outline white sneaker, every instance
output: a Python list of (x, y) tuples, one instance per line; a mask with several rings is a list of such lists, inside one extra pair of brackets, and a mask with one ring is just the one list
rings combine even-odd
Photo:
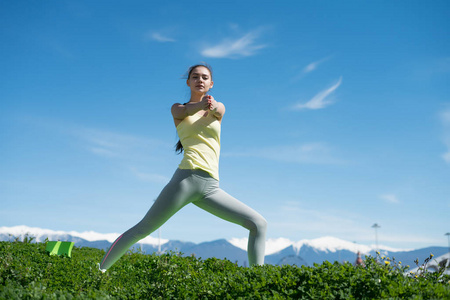
[(103, 273), (104, 273), (108, 270), (106, 269), (101, 269), (100, 267), (100, 263), (97, 263), (98, 267), (99, 270)]

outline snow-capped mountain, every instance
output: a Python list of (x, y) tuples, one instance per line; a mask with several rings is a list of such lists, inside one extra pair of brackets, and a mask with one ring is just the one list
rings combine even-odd
[[(79, 238), (90, 242), (97, 241), (107, 241), (110, 243), (114, 242), (116, 238), (121, 234), (117, 233), (110, 233), (104, 234), (91, 231), (81, 232), (72, 231), (68, 232), (62, 231), (56, 231), (48, 229), (43, 229), (35, 227), (30, 227), (22, 225), (23, 226), (5, 227), (0, 227), (0, 235), (10, 235), (13, 237), (23, 237), (26, 235), (34, 237), (37, 242), (43, 242), (47, 238), (50, 240), (63, 240), (65, 236), (70, 236), (75, 238)], [(145, 238), (139, 243), (153, 245), (159, 245), (159, 239), (149, 236)], [(169, 240), (165, 239), (161, 239), (161, 244), (166, 244)], [(1, 240), (7, 240), (6, 238)]]
[[(356, 258), (356, 253), (360, 252), (364, 255), (375, 255), (375, 247), (358, 244), (332, 237), (322, 237), (318, 239), (302, 240), (295, 242), (285, 238), (271, 239), (266, 240), (266, 252), (265, 263), (279, 265), (285, 264), (308, 265), (325, 261), (354, 262)], [(197, 244), (190, 242), (153, 238), (149, 236), (132, 247), (139, 248), (146, 253), (158, 252), (160, 247), (162, 252), (171, 251), (180, 252), (187, 256), (192, 255), (204, 259), (212, 257), (224, 258), (243, 266), (247, 266), (247, 238), (235, 238), (228, 240), (223, 239)], [(0, 227), (0, 241), (14, 241), (17, 237), (20, 241), (27, 235), (34, 238), (36, 242), (42, 242), (46, 239), (50, 240), (73, 241), (77, 247), (92, 247), (106, 250), (120, 234), (115, 233), (105, 234), (93, 232), (77, 232), (73, 231), (67, 232), (23, 226)], [(417, 258), (427, 258), (431, 252), (435, 255), (442, 255), (447, 252), (447, 247), (432, 247), (415, 250), (408, 250), (394, 249), (387, 247), (379, 246), (383, 255), (392, 256), (406, 264), (413, 266), (413, 261)]]
[[(332, 237), (322, 237), (317, 239), (307, 240), (301, 240), (296, 242), (285, 238), (269, 239), (266, 242), (266, 255), (270, 255), (292, 246), (297, 255), (302, 247), (307, 246), (314, 248), (323, 252), (332, 253), (341, 250), (347, 250), (354, 253), (360, 252), (367, 255), (374, 247), (354, 243)], [(73, 239), (79, 238), (89, 242), (104, 241), (111, 243), (121, 234), (117, 233), (110, 233), (104, 234), (91, 231), (81, 232), (71, 231), (67, 232), (63, 231), (56, 231), (48, 229), (43, 229), (35, 227), (23, 226), (5, 227), (0, 227), (0, 235), (11, 235), (11, 237), (23, 237), (27, 235), (34, 237), (37, 242), (42, 242), (47, 238), (50, 240), (67, 240), (70, 236)], [(162, 246), (170, 241), (166, 239), (160, 239), (149, 236), (139, 242), (139, 245), (146, 245), (157, 246), (160, 242)], [(245, 251), (247, 248), (248, 238), (233, 238), (228, 240), (230, 244)], [(399, 249), (384, 249), (392, 252), (397, 251), (404, 251)], [(2, 240), (8, 240), (3, 237)]]
[[(273, 254), (291, 246), (296, 254), (298, 255), (302, 247), (306, 247), (308, 246), (324, 252), (331, 253), (342, 250), (347, 250), (354, 253), (360, 252), (363, 254), (367, 254), (375, 248), (373, 247), (354, 243), (333, 237), (322, 237), (316, 239), (306, 240), (302, 240), (295, 242), (285, 238), (269, 239), (266, 242), (266, 255)], [(248, 239), (246, 238), (234, 238), (229, 240), (230, 243), (237, 247), (245, 250), (247, 245)], [(401, 251), (403, 250), (390, 248), (390, 251)], [(387, 250), (389, 249), (381, 248)]]

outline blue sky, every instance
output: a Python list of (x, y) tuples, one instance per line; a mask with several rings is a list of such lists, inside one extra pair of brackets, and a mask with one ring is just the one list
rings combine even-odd
[[(450, 1), (216, 1), (202, 2), (174, 1), (0, 1), (0, 226), (26, 225), (57, 230), (123, 232), (141, 219), (175, 170), (181, 158), (172, 151), (178, 137), (169, 110), (173, 103), (187, 101), (190, 93), (182, 76), (190, 65), (205, 61), (213, 66), (215, 86), (211, 94), (226, 105), (227, 111), (222, 124), (221, 187), (259, 212), (269, 221), (268, 238), (284, 237), (294, 241), (329, 236), (365, 244), (374, 244), (375, 234), (372, 225), (378, 223), (379, 244), (406, 249), (448, 244), (445, 233), (450, 231), (450, 52), (449, 25)], [(245, 237), (247, 230), (221, 220), (191, 205), (179, 212), (161, 228), (162, 237), (196, 242)]]

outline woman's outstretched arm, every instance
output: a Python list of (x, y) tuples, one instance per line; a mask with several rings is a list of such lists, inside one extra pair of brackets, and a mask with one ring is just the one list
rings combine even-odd
[(207, 110), (209, 105), (207, 101), (203, 101), (197, 102), (191, 102), (184, 104), (176, 103), (172, 105), (171, 111), (173, 118), (178, 120), (182, 120), (188, 116), (194, 115), (196, 113), (201, 110)]
[(225, 113), (225, 105), (224, 107), (223, 103), (219, 102), (216, 101), (216, 103), (211, 109), (213, 113), (214, 116), (220, 121)]
[(188, 116), (194, 115), (196, 113), (201, 110), (211, 110), (214, 116), (220, 121), (225, 113), (225, 106), (221, 102), (217, 102), (211, 95), (207, 95), (199, 102), (191, 102), (184, 104), (176, 103), (172, 106), (171, 111), (172, 115), (175, 120), (182, 120)]
[(215, 117), (220, 121), (225, 113), (225, 107), (222, 103), (215, 100), (214, 97), (210, 96), (208, 96), (211, 102), (209, 108), (212, 112)]

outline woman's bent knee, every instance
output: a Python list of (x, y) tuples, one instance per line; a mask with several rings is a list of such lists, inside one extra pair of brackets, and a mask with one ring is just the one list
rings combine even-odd
[(250, 220), (248, 220), (244, 226), (245, 228), (249, 229), (252, 234), (265, 234), (265, 233), (267, 229), (267, 221), (261, 216), (256, 217), (258, 218), (254, 218)]
[(261, 216), (258, 221), (257, 228), (258, 232), (262, 232), (265, 233), (267, 229), (267, 223), (266, 219)]

